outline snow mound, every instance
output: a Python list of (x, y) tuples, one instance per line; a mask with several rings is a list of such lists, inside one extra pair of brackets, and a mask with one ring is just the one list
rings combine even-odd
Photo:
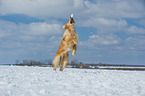
[(145, 96), (145, 72), (141, 71), (135, 72), (137, 71), (105, 71), (101, 70), (77, 69), (66, 68), (63, 72), (58, 71), (54, 72), (52, 68), (32, 67), (0, 67), (0, 96)]

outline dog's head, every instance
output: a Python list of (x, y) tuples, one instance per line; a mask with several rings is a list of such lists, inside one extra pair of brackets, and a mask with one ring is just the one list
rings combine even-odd
[(73, 17), (72, 15), (69, 19), (69, 21), (65, 24), (63, 25), (63, 29), (68, 29), (66, 28), (74, 27), (75, 22), (73, 18)]

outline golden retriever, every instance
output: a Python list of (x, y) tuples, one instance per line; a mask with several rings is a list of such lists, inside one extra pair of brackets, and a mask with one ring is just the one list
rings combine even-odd
[(73, 18), (73, 17), (72, 15), (69, 19), (69, 20), (64, 26), (63, 24), (63, 29), (67, 29), (66, 30), (63, 35), (63, 38), (60, 45), (58, 51), (57, 49), (56, 55), (53, 61), (53, 70), (57, 70), (56, 69), (60, 63), (60, 66), (61, 64), (60, 71), (63, 71), (64, 67), (65, 68), (69, 61), (69, 56), (68, 52), (70, 51), (74, 51), (72, 53), (73, 56), (75, 56), (77, 49), (78, 40), (78, 36), (75, 30), (74, 26), (75, 22)]

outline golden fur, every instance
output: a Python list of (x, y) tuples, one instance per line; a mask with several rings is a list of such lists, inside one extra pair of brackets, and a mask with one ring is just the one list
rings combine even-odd
[(60, 45), (58, 51), (57, 49), (56, 55), (53, 61), (53, 68), (54, 66), (53, 70), (57, 70), (56, 69), (60, 63), (61, 66), (60, 71), (63, 71), (64, 67), (65, 68), (69, 61), (69, 56), (68, 52), (70, 51), (74, 51), (72, 53), (73, 56), (75, 56), (77, 49), (78, 40), (78, 36), (74, 28), (74, 26), (75, 22), (74, 22), (72, 17), (70, 17), (68, 22), (64, 25), (63, 24), (63, 29), (67, 29), (66, 30), (63, 35), (63, 38)]

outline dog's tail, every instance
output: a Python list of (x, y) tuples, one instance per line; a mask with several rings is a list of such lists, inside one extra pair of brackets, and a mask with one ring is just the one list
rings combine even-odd
[(60, 55), (56, 55), (53, 61), (53, 66), (56, 67), (59, 65), (63, 64), (64, 58), (63, 54), (62, 56)]
[(60, 55), (56, 55), (53, 61), (53, 70), (57, 70), (56, 69), (60, 63)]

